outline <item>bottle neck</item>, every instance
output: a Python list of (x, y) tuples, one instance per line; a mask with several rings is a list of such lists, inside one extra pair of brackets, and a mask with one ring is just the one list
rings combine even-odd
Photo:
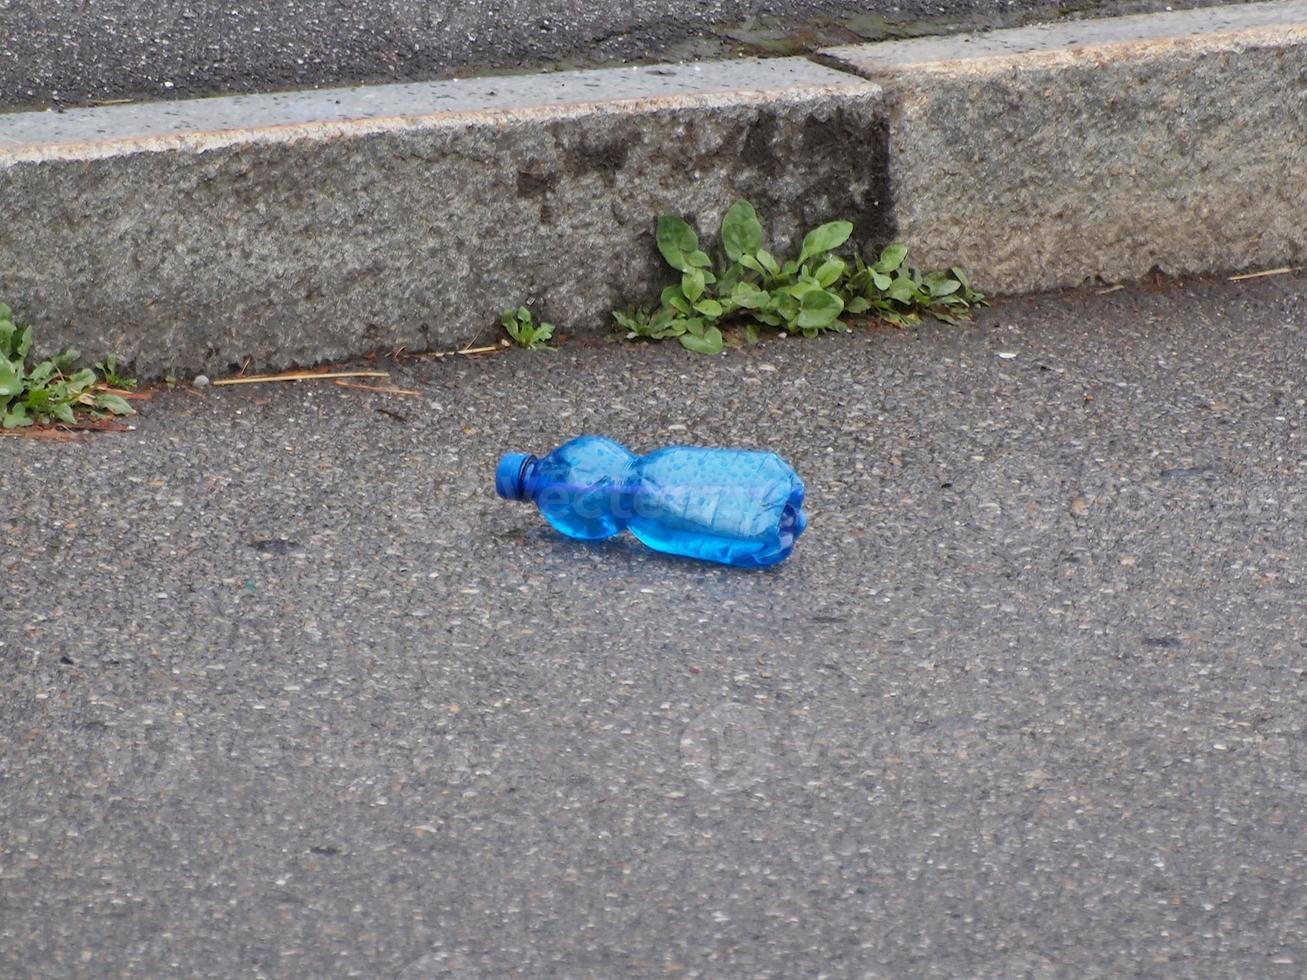
[(495, 489), (499, 496), (505, 499), (521, 501), (531, 500), (534, 496), (538, 463), (537, 456), (523, 453), (509, 453), (500, 458), (495, 475)]
[(521, 495), (519, 499), (526, 501), (534, 501), (538, 486), (538, 475), (540, 467), (540, 460), (532, 454), (523, 464), (519, 476), (519, 484), (521, 488)]

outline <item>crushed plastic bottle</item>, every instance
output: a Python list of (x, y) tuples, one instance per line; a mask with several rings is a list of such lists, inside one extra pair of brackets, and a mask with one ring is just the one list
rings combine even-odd
[(549, 523), (566, 536), (580, 540), (604, 539), (626, 530), (656, 551), (741, 567), (764, 567), (784, 560), (807, 525), (803, 510), (804, 484), (790, 466), (774, 453), (748, 450), (671, 446), (640, 457), (605, 436), (585, 435), (569, 441), (542, 458), (523, 453), (504, 454), (496, 468), (495, 491), (504, 499), (534, 502)]

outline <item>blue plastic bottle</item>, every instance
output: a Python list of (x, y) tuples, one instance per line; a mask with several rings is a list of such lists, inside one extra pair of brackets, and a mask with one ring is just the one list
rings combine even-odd
[(584, 435), (568, 442), (542, 458), (520, 452), (503, 455), (495, 473), (496, 491), (503, 499), (533, 501), (551, 525), (566, 536), (580, 540), (604, 539), (628, 528), (644, 544), (660, 552), (743, 567), (769, 566), (786, 559), (806, 525), (803, 482), (779, 456), (769, 452), (674, 446), (640, 457), (604, 436)]

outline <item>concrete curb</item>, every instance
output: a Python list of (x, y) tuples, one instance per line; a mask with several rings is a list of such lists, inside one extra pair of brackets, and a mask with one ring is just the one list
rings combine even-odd
[(1296, 261), (1307, 251), (1307, 0), (833, 49), (821, 55), (832, 68), (788, 58), (586, 72), (0, 115), (0, 295), (37, 324), (43, 345), (118, 352), (141, 373), (218, 371), (243, 361), (269, 368), (349, 356), (377, 348), (446, 346), (489, 331), (500, 308), (530, 299), (574, 331), (607, 331), (607, 310), (631, 299), (652, 298), (663, 279), (650, 234), (656, 212), (673, 209), (711, 228), (734, 197), (754, 199), (770, 228), (795, 233), (832, 216), (851, 217), (866, 245), (899, 237), (925, 262), (962, 262), (984, 287), (1011, 292), (1165, 272), (1208, 272)]
[(1280, 2), (1080, 22), (951, 38), (933, 38), (826, 50), (823, 59), (881, 83), (888, 99), (890, 189), (896, 231), (924, 264), (962, 264), (990, 291), (1016, 293), (1076, 285), (1092, 278), (1113, 282), (1137, 279), (1156, 269), (1169, 274), (1202, 274), (1298, 262), (1307, 250), (1307, 1)]
[(498, 310), (531, 299), (568, 327), (601, 330), (613, 306), (653, 294), (663, 277), (651, 234), (657, 212), (669, 209), (715, 222), (725, 203), (740, 195), (756, 200), (777, 227), (795, 229), (835, 213), (854, 215), (867, 233), (883, 235), (884, 136), (879, 86), (801, 59), (780, 59), (229, 98), (0, 117), (0, 294), (40, 323), (43, 343), (120, 352), (144, 375), (166, 370), (223, 372), (248, 358), (261, 367), (339, 358), (378, 348), (452, 346), (496, 325)]

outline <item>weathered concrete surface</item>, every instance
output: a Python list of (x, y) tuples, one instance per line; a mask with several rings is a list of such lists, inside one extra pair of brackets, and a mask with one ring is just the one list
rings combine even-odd
[(1156, 268), (1168, 273), (1204, 273), (1301, 261), (1307, 253), (1307, 5), (1298, 0), (1040, 27), (955, 38), (928, 39), (830, 49), (822, 56), (884, 85), (890, 106), (891, 191), (900, 235), (925, 263), (962, 263), (989, 290), (1015, 293), (1073, 284), (1095, 277), (1110, 281), (1137, 279)]
[[(935, 324), (692, 355), (673, 344), (566, 345), (559, 351), (386, 365), (422, 399), (372, 395), (324, 383), (162, 391), (140, 406), (137, 431), (63, 444), (0, 437), (0, 975), (6, 980), (575, 978), (579, 980), (1302, 980), (1307, 970), (1307, 618), (1302, 612), (1307, 545), (1307, 275), (1014, 299), (959, 328)], [(490, 484), (500, 451), (545, 449), (586, 430), (606, 433), (643, 452), (681, 440), (776, 449), (805, 477), (812, 523), (787, 563), (760, 573), (662, 558), (625, 536), (601, 544), (562, 540), (531, 508), (497, 499)]]
[(752, 198), (772, 227), (792, 233), (835, 214), (851, 215), (866, 238), (884, 237), (884, 145), (879, 87), (800, 59), (776, 59), (209, 100), (155, 107), (128, 106), (0, 117), (0, 295), (39, 324), (43, 344), (117, 353), (143, 372), (223, 370), (248, 358), (261, 367), (336, 358), (375, 348), (423, 348), (468, 340), (493, 327), (499, 309), (528, 300), (571, 329), (607, 330), (606, 310), (650, 295), (665, 277), (651, 239), (655, 214), (671, 209), (715, 227), (722, 211), (737, 195)]

